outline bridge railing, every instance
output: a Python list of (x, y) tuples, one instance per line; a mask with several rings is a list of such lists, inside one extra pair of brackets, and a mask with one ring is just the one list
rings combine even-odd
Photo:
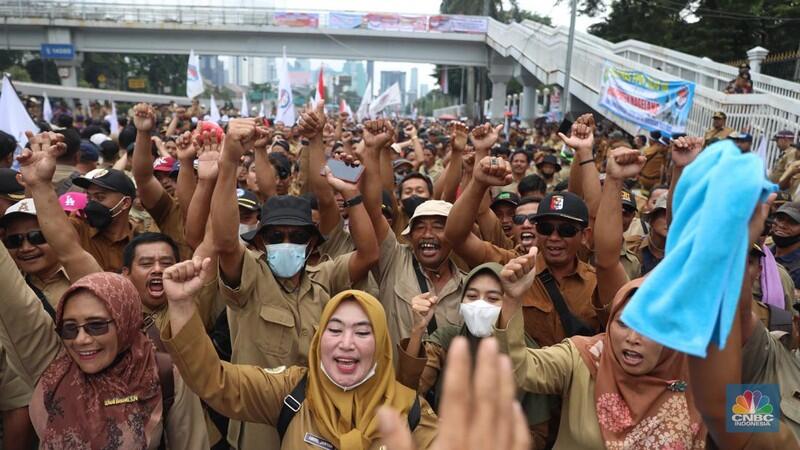
[[(751, 132), (757, 145), (763, 139), (768, 139), (768, 161), (774, 161), (779, 151), (771, 139), (775, 132), (785, 129), (791, 130), (797, 135), (800, 130), (800, 102), (795, 95), (784, 95), (782, 89), (792, 88), (800, 92), (800, 85), (764, 76), (762, 82), (770, 82), (775, 93), (766, 90), (755, 94), (726, 94), (703, 83), (697, 83), (693, 108), (687, 123), (687, 134), (701, 135), (710, 128), (714, 111), (724, 111), (728, 117), (728, 125), (738, 130)], [(563, 86), (565, 75), (565, 60), (568, 32), (565, 27), (555, 28), (531, 22), (507, 25), (491, 20), (487, 37), (487, 44), (503, 56), (511, 56), (543, 83)], [(653, 68), (630, 58), (632, 42), (623, 43), (629, 50), (617, 52), (619, 44), (613, 44), (593, 36), (579, 33), (575, 41), (571, 79), (571, 93), (591, 107), (603, 111), (598, 105), (603, 69), (607, 63), (630, 70), (637, 70), (659, 79), (668, 80), (686, 79), (695, 81), (685, 69), (678, 72), (686, 77)], [(637, 125), (619, 119), (608, 113), (621, 127), (630, 133), (640, 131)], [(673, 65), (664, 67), (680, 67), (689, 55), (677, 54), (675, 60), (664, 58)], [(720, 69), (715, 79), (723, 79), (729, 77)], [(656, 48), (649, 63), (658, 63)], [(696, 72), (710, 77), (712, 73), (699, 72), (702, 67), (698, 64)], [(707, 66), (715, 69), (714, 63)]]
[(327, 11), (240, 6), (242, 7), (168, 5), (110, 4), (99, 2), (68, 1), (64, 2), (29, 2), (21, 3), (7, 2), (0, 5), (0, 17), (25, 19), (68, 20), (107, 22), (166, 23), (219, 26), (224, 25), (264, 26), (339, 29), (362, 29), (388, 31), (463, 33), (485, 33), (488, 25), (487, 17), (456, 15), (430, 15), (343, 11)]

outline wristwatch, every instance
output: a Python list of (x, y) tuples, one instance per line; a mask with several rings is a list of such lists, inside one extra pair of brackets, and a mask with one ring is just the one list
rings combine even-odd
[(362, 195), (360, 194), (355, 196), (348, 200), (345, 200), (342, 204), (344, 208), (349, 208), (357, 205), (362, 203), (363, 199)]

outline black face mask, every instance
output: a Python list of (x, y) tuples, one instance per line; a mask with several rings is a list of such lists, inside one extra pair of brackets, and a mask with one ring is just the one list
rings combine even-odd
[(412, 217), (417, 207), (429, 199), (420, 197), (416, 195), (411, 196), (405, 199), (401, 200), (402, 207), (408, 218)]
[(84, 209), (84, 213), (90, 226), (99, 230), (102, 230), (111, 224), (113, 217), (110, 209), (98, 202), (92, 200), (87, 203)]
[(780, 236), (773, 234), (773, 240), (777, 247), (782, 248), (789, 247), (799, 242), (800, 242), (800, 235), (787, 237), (784, 236)]

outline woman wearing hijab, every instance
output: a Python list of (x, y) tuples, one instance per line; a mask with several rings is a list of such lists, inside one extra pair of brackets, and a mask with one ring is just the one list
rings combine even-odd
[[(189, 387), (214, 409), (233, 419), (278, 426), (284, 404), (293, 406), (294, 414), (284, 431), (281, 449), (313, 448), (362, 449), (378, 449), (380, 445), (377, 412), (381, 405), (391, 406), (405, 417), (410, 416), (418, 403), (419, 419), (411, 432), (418, 449), (428, 449), (436, 434), (436, 416), (424, 400), (417, 398), (417, 393), (396, 381), (392, 361), (392, 351), (385, 314), (378, 300), (363, 291), (350, 290), (339, 293), (326, 304), (310, 346), (308, 367), (281, 367), (269, 369), (221, 362), (203, 328), (192, 299), (197, 290), (214, 275), (209, 261), (197, 259), (171, 266), (164, 274), (164, 285), (169, 301), (170, 325), (162, 331), (162, 338)], [(303, 379), (306, 383), (304, 400), (294, 403), (296, 388)]]
[[(446, 356), (453, 340), (458, 336), (464, 336), (469, 344), (470, 355), (474, 358), (481, 340), (492, 335), (492, 328), (500, 314), (503, 297), (503, 289), (500, 279), (501, 265), (496, 263), (485, 263), (474, 268), (466, 277), (460, 309), (465, 325), (440, 327), (423, 341), (423, 336), (434, 312), (437, 298), (428, 292), (412, 298), (415, 322), (409, 338), (399, 344), (398, 379), (405, 385), (415, 389), (421, 394), (432, 394), (425, 397), (432, 400), (435, 409), (442, 394), (442, 386)], [(534, 449), (546, 448), (551, 405), (547, 396), (522, 392), (519, 399), (527, 419)], [(526, 345), (531, 348), (540, 348), (534, 341), (525, 335)]]
[(202, 409), (198, 399), (187, 390), (177, 372), (173, 369), (174, 400), (165, 419), (162, 389), (154, 347), (141, 330), (143, 324), (140, 299), (132, 283), (120, 275), (104, 272), (88, 275), (75, 282), (65, 293), (58, 304), (54, 326), (35, 294), (28, 288), (4, 246), (0, 246), (0, 283), (6, 293), (0, 305), (0, 341), (13, 368), (34, 390), (30, 405), (30, 416), (43, 449), (158, 449), (164, 436), (169, 449), (196, 449), (209, 448), (208, 436), (204, 424)]
[(670, 448), (692, 449), (705, 447), (706, 429), (687, 385), (689, 378), (687, 357), (660, 345), (636, 333), (619, 320), (621, 312), (642, 280), (634, 280), (621, 288), (612, 303), (606, 332), (590, 337), (575, 336), (555, 345), (540, 349), (529, 349), (524, 345), (521, 309), (522, 293), (529, 288), (534, 279), (535, 255), (526, 255), (510, 261), (501, 274), (505, 295), (498, 327), (495, 331), (502, 351), (508, 351), (514, 367), (515, 379), (522, 389), (531, 392), (561, 395), (563, 399), (559, 432), (554, 448), (609, 449), (635, 449)]

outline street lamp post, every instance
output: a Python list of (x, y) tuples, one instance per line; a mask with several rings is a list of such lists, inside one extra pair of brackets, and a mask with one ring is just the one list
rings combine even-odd
[(577, 5), (577, 0), (571, 0), (571, 15), (566, 58), (564, 88), (561, 100), (563, 113), (565, 117), (570, 111), (570, 84), (572, 60), (575, 32)]

